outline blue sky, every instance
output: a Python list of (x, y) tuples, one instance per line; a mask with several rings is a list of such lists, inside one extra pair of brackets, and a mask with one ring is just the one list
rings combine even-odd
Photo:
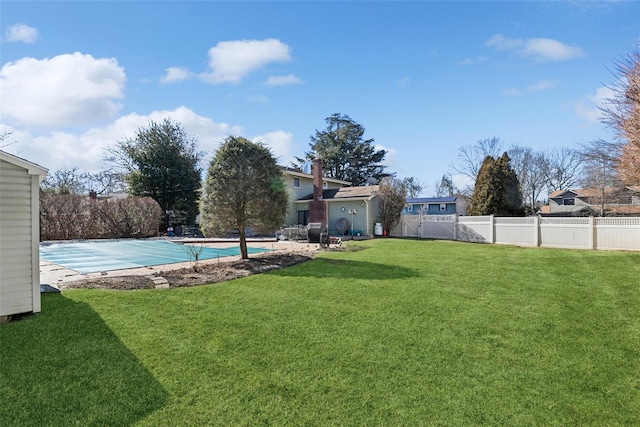
[(433, 195), (436, 183), (456, 160), (458, 147), (496, 136), (507, 145), (529, 146), (537, 150), (572, 146), (600, 138), (611, 139), (613, 133), (598, 121), (598, 107), (613, 82), (612, 63), (634, 48), (640, 37), (640, 2), (498, 2), (422, 1), (404, 2), (332, 1), (306, 2), (126, 1), (20, 2), (1, 1), (0, 132), (13, 132), (1, 148), (53, 170), (66, 166), (94, 172), (106, 167), (102, 160), (104, 149), (127, 137), (133, 137), (138, 128), (168, 116), (180, 123), (206, 154), (204, 168), (225, 136), (233, 134), (265, 142), (284, 165), (309, 149), (309, 136), (325, 127), (325, 118), (336, 112), (346, 114), (366, 128), (365, 136), (389, 152), (385, 164), (401, 178), (412, 176), (426, 184), (424, 196)]

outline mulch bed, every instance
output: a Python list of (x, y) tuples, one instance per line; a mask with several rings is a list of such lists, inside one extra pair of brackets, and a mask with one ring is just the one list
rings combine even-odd
[[(221, 282), (298, 264), (313, 259), (313, 253), (276, 253), (278, 252), (254, 256), (247, 260), (225, 261), (214, 263), (199, 263), (197, 271), (192, 268), (186, 268), (174, 270), (157, 271), (149, 275), (165, 278), (170, 287), (187, 287)], [(153, 289), (157, 285), (149, 276), (129, 276), (101, 277), (68, 282), (64, 284), (63, 289), (80, 288), (92, 288), (120, 290)]]

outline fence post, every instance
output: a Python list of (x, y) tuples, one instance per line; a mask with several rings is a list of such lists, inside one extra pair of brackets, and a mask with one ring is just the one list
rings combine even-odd
[(595, 222), (595, 218), (591, 215), (588, 219), (589, 231), (589, 244), (588, 242), (589, 248), (587, 248), (592, 250), (596, 249), (596, 235)]
[(534, 218), (533, 229), (534, 227), (534, 236), (533, 243), (535, 247), (539, 247), (540, 245), (540, 215), (535, 215)]
[(456, 241), (458, 240), (458, 215), (457, 213), (453, 215), (453, 240)]
[(490, 234), (489, 239), (489, 243), (494, 244), (495, 242), (495, 225), (494, 214), (490, 215), (490, 228), (489, 230)]

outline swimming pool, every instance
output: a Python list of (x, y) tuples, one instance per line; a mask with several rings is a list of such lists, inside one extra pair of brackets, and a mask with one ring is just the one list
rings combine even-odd
[[(40, 248), (40, 258), (84, 274), (105, 271), (144, 267), (181, 262), (187, 262), (193, 259), (185, 245), (161, 240), (111, 240), (107, 241), (99, 241), (64, 243), (41, 243)], [(241, 254), (238, 246), (227, 248), (216, 248), (204, 247), (199, 256), (200, 260), (232, 256)], [(248, 253), (257, 253), (266, 251), (269, 249), (257, 248), (248, 248)]]

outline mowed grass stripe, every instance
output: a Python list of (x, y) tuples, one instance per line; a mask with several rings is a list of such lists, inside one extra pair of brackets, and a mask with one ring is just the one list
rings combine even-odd
[[(2, 364), (2, 419), (25, 425), (386, 425), (640, 425), (640, 253), (555, 250), (437, 241), (381, 239), (359, 243), (366, 250), (324, 253), (306, 264), (221, 284), (161, 291), (130, 291), (72, 290), (59, 295), (43, 295), (43, 314), (0, 328)], [(35, 375), (43, 365), (55, 354), (55, 374)], [(76, 400), (77, 411), (66, 414), (64, 402)], [(37, 390), (42, 411), (35, 407), (29, 390)], [(131, 375), (131, 389), (123, 379)], [(118, 416), (108, 411), (120, 407)]]

